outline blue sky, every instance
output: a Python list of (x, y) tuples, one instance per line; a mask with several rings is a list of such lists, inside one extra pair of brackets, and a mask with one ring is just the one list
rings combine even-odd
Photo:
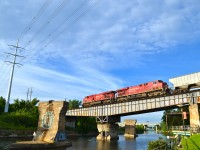
[[(154, 80), (160, 79), (168, 82), (169, 78), (195, 72), (199, 72), (200, 61), (199, 60), (200, 50), (200, 12), (199, 8), (200, 4), (200, 0), (162, 0), (134, 0), (130, 1), (120, 0), (60, 0), (54, 1), (50, 0), (46, 1), (36, 0), (17, 0), (0, 0), (0, 50), (0, 95), (6, 97), (11, 66), (4, 63), (5, 60), (11, 61), (13, 57), (8, 56), (3, 52), (14, 52), (7, 44), (15, 45), (19, 37), (19, 46), (26, 48), (18, 54), (25, 56), (24, 60), (17, 59), (17, 62), (22, 63), (24, 67), (16, 67), (13, 83), (11, 101), (16, 98), (26, 99), (26, 93), (28, 88), (33, 88), (33, 92), (32, 97), (36, 97), (42, 101), (53, 99), (57, 100), (70, 99), (77, 99), (82, 100), (84, 96), (92, 94), (138, 84)], [(163, 112), (154, 113), (127, 117), (136, 119), (140, 122), (150, 121), (155, 122), (159, 122)]]

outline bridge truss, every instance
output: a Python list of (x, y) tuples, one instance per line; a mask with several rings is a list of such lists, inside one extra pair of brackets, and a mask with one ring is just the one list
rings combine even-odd
[(200, 103), (200, 90), (196, 91), (194, 91), (187, 93), (175, 95), (164, 96), (153, 98), (137, 100), (128, 100), (123, 102), (112, 104), (103, 105), (90, 107), (86, 108), (82, 108), (70, 110), (67, 111), (66, 116), (93, 116), (97, 117), (102, 116), (124, 116), (152, 112), (161, 110), (165, 110), (171, 108), (176, 108), (185, 105)]

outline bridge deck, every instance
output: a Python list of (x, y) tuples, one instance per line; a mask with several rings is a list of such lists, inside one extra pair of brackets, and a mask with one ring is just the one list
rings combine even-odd
[(167, 108), (175, 108), (179, 105), (187, 104), (192, 103), (197, 103), (200, 98), (200, 91), (194, 91), (192, 92), (183, 94), (166, 96), (162, 97), (153, 98), (141, 100), (133, 101), (128, 101), (120, 103), (97, 106), (95, 106), (86, 108), (82, 108), (70, 110), (67, 111), (66, 116), (107, 116), (118, 115), (123, 116), (136, 114), (150, 112), (161, 110), (165, 110)]

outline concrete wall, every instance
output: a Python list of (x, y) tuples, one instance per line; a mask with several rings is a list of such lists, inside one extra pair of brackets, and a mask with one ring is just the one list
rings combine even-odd
[(65, 115), (68, 107), (68, 103), (64, 101), (51, 101), (49, 102), (40, 102), (39, 105), (38, 110), (39, 108), (39, 115), (38, 126), (35, 138), (33, 139), (36, 141), (43, 141), (48, 142), (50, 143), (60, 139), (65, 139)]

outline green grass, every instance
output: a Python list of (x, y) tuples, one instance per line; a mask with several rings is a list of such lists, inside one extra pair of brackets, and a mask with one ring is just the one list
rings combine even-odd
[(192, 136), (187, 138), (182, 138), (182, 144), (181, 142), (183, 149), (184, 150), (200, 150), (200, 134), (196, 134)]

